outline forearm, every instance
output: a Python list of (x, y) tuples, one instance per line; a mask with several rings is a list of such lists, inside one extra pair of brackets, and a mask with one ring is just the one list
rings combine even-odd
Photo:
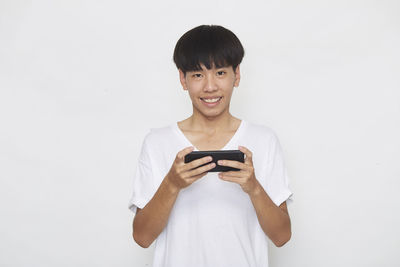
[(260, 225), (264, 232), (271, 240), (275, 245), (279, 247), (283, 245), (290, 239), (291, 235), (291, 224), (289, 215), (274, 203), (270, 198), (258, 181), (257, 180), (257, 185), (255, 190), (249, 195), (255, 209)]
[(179, 192), (169, 181), (166, 176), (163, 181), (153, 197), (144, 208), (137, 213), (134, 219), (133, 226), (133, 236), (135, 240), (140, 246), (144, 247), (148, 247), (158, 236), (162, 231), (166, 225), (171, 211)]

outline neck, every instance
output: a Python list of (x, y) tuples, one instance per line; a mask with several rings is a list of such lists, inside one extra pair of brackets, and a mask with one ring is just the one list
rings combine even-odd
[(238, 119), (234, 117), (229, 113), (228, 113), (223, 116), (213, 117), (207, 117), (199, 115), (194, 114), (188, 118), (188, 124), (190, 128), (194, 131), (204, 132), (209, 134), (213, 134), (221, 132), (225, 132), (231, 130), (234, 126)]

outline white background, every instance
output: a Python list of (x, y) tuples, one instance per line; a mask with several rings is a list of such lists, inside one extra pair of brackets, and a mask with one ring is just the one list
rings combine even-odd
[(270, 265), (274, 267), (400, 266), (399, 252), (400, 242), (400, 203), (398, 194), (400, 185), (400, 1), (320, 1), (207, 1), (11, 1), (0, 0), (0, 266), (60, 267), (69, 266), (151, 266), (153, 248), (143, 249), (134, 243), (131, 235), (132, 213), (126, 208), (131, 192), (131, 183), (143, 138), (150, 128), (163, 126), (190, 117), (192, 110), (190, 99), (181, 88), (172, 56), (175, 43), (184, 32), (201, 24), (217, 24), (231, 29), (241, 40), (246, 53), (241, 65), (242, 79), (232, 98), (231, 112), (234, 116), (271, 127), (276, 131), (283, 147), (295, 200), (289, 207), (292, 223), (293, 238), (282, 248), (270, 247)]

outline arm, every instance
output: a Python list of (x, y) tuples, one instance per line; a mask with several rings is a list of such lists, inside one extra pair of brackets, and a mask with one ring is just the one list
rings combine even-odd
[(253, 191), (249, 193), (250, 198), (256, 211), (257, 217), (260, 224), (264, 232), (271, 240), (277, 247), (281, 247), (290, 240), (291, 236), (291, 224), (289, 214), (288, 214), (286, 202), (283, 202), (279, 207), (275, 205), (263, 188), (256, 179), (256, 185)]
[(205, 175), (207, 171), (215, 167), (215, 163), (207, 164), (201, 167), (198, 167), (212, 160), (210, 157), (204, 157), (185, 164), (184, 161), (184, 156), (193, 150), (191, 146), (179, 151), (170, 170), (160, 185), (153, 197), (142, 210), (138, 208), (133, 221), (133, 237), (136, 243), (145, 248), (149, 247), (162, 231), (165, 227), (168, 221), (169, 216), (180, 190), (188, 186)]
[(264, 232), (276, 246), (280, 247), (290, 240), (291, 236), (291, 225), (289, 216), (285, 202), (280, 205), (280, 207), (276, 206), (255, 177), (251, 151), (240, 145), (239, 149), (246, 154), (245, 162), (243, 163), (236, 161), (226, 160), (218, 161), (218, 165), (228, 166), (240, 169), (240, 171), (232, 171), (221, 173), (218, 176), (223, 180), (233, 182), (239, 184), (242, 188), (249, 196), (255, 209), (259, 223)]
[(176, 187), (175, 187), (170, 183), (168, 178), (166, 177), (163, 181), (153, 197), (146, 206), (142, 209), (137, 208), (137, 211), (133, 221), (133, 237), (136, 243), (145, 248), (149, 247), (153, 241), (154, 241), (164, 228), (168, 220), (169, 215), (171, 211), (179, 192)]

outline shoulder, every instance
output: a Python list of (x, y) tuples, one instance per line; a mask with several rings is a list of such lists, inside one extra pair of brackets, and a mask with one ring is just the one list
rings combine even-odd
[(172, 124), (170, 124), (155, 128), (149, 128), (144, 138), (143, 144), (146, 146), (157, 146), (161, 144), (159, 143), (165, 143), (166, 140), (171, 140), (172, 137), (173, 139), (174, 133), (174, 124), (170, 123)]
[(245, 121), (246, 125), (246, 133), (250, 139), (250, 140), (254, 140), (257, 142), (267, 143), (276, 142), (278, 141), (277, 135), (275, 131), (270, 127), (269, 126), (249, 121)]

